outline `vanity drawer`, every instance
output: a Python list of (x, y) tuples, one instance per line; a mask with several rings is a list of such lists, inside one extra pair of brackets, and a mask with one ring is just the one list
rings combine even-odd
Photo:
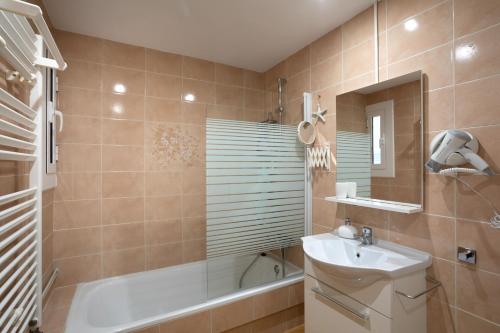
[(347, 332), (352, 333), (386, 333), (391, 332), (391, 328), (392, 320), (352, 298), (329, 286), (311, 277), (306, 275), (305, 280), (305, 331), (308, 333), (343, 333)]
[(347, 278), (342, 278), (334, 276), (331, 272), (328, 271), (328, 267), (318, 264), (305, 255), (305, 273), (310, 276), (350, 296), (359, 302), (381, 313), (390, 318), (392, 313), (391, 304), (393, 285), (392, 281), (388, 280), (379, 280), (365, 287), (361, 287)]

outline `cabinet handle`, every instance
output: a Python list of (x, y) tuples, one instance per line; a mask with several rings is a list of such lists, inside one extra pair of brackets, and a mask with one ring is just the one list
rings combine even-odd
[(357, 310), (335, 298), (332, 296), (325, 293), (318, 288), (314, 287), (310, 289), (318, 295), (336, 304), (354, 315), (360, 319), (366, 321), (369, 319), (369, 315), (366, 313), (357, 311)]

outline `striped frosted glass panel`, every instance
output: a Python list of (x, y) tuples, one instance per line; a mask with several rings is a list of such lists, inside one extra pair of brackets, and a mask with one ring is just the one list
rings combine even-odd
[(305, 208), (304, 189), (304, 147), (296, 140), (296, 130), (293, 126), (215, 119), (208, 118), (206, 126), (206, 168), (207, 204), (207, 258), (213, 258), (229, 255), (242, 255), (273, 250), (300, 244), (300, 237), (304, 235)]
[(370, 138), (369, 134), (365, 133), (337, 131), (336, 139), (337, 141), (337, 182), (357, 182), (357, 196), (364, 197), (371, 197), (371, 153)]

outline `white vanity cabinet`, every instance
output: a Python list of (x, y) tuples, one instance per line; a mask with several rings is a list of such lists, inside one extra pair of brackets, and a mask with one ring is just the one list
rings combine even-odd
[(411, 295), (418, 293), (426, 288), (425, 275), (425, 270), (412, 273), (394, 280), (382, 279), (366, 285), (361, 282), (330, 273), (327, 265), (323, 265), (305, 256), (305, 333), (426, 333), (426, 295), (413, 300), (394, 293), (399, 290)]

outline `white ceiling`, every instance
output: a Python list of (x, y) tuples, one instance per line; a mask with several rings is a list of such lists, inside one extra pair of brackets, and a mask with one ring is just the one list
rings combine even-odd
[(47, 8), (52, 23), (58, 29), (89, 35), (126, 43), (205, 59), (257, 71), (265, 71), (288, 56), (370, 6), (374, 0), (43, 0)]

